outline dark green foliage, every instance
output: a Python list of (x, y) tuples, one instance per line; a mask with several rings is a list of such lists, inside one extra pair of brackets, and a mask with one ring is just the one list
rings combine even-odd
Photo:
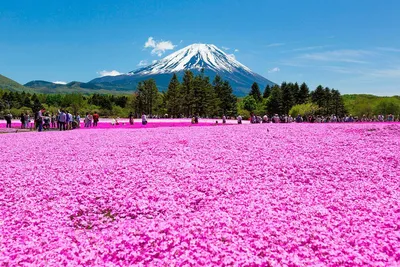
[(263, 98), (266, 99), (270, 96), (271, 92), (271, 88), (268, 84), (265, 89), (263, 94)]
[(138, 84), (136, 95), (136, 113), (139, 114), (143, 113), (151, 115), (153, 115), (156, 109), (156, 105), (158, 100), (159, 95), (157, 87), (155, 82), (153, 79), (149, 79)]
[(169, 115), (174, 117), (178, 117), (180, 113), (181, 101), (180, 95), (181, 93), (181, 85), (176, 74), (174, 74), (169, 84), (168, 89), (165, 96), (167, 111)]
[(253, 97), (256, 101), (257, 102), (261, 102), (262, 98), (261, 92), (259, 86), (255, 81), (251, 87), (251, 89), (249, 95), (249, 96), (253, 96)]
[(282, 114), (282, 92), (281, 88), (277, 85), (274, 85), (271, 90), (271, 94), (267, 101), (267, 109), (266, 107), (267, 114), (273, 115), (274, 114)]
[(220, 115), (235, 116), (237, 112), (237, 99), (235, 95), (233, 94), (233, 90), (228, 81), (223, 81), (219, 75), (217, 75), (214, 80), (213, 83), (214, 91), (217, 98), (217, 102), (218, 108), (217, 114)]
[(303, 82), (300, 87), (299, 92), (297, 96), (297, 103), (295, 104), (305, 104), (308, 100), (310, 92), (309, 93), (309, 88), (306, 83)]
[(284, 81), (281, 86), (281, 109), (284, 114), (288, 114), (290, 110), (295, 103), (294, 98), (294, 94), (293, 90), (294, 86), (293, 84), (286, 84)]
[(251, 95), (246, 96), (243, 100), (243, 105), (244, 109), (250, 112), (253, 112), (257, 107), (257, 103), (253, 96)]

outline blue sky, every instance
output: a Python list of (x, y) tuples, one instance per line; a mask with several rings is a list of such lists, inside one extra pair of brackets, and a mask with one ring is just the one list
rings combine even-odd
[[(116, 71), (122, 73), (137, 69), (140, 62), (157, 60), (187, 45), (198, 42), (209, 43), (228, 48), (227, 53), (234, 53), (238, 60), (256, 72), (277, 83), (284, 81), (307, 82), (312, 88), (320, 84), (338, 89), (343, 93), (370, 93), (380, 95), (400, 95), (400, 1), (394, 0), (306, 0), (302, 1), (236, 0), (141, 1), (75, 0), (20, 0), (16, 1), (2, 1), (0, 8), (0, 73), (21, 83), (33, 80), (64, 81), (88, 81), (106, 72)], [(153, 40), (152, 47), (144, 47), (150, 36)]]

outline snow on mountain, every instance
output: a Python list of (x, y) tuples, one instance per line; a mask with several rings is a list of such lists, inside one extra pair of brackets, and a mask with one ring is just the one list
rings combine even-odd
[(203, 68), (213, 70), (217, 72), (222, 71), (232, 73), (240, 69), (251, 74), (253, 74), (250, 69), (236, 60), (233, 56), (229, 55), (214, 45), (210, 44), (193, 44), (175, 52), (161, 60), (149, 66), (130, 72), (132, 74), (148, 75), (153, 74), (159, 74), (179, 72), (188, 69), (197, 69), (199, 70)]
[(248, 93), (253, 83), (256, 82), (263, 88), (267, 85), (274, 85), (274, 83), (254, 72), (244, 65), (237, 61), (233, 55), (229, 55), (214, 45), (210, 44), (192, 44), (175, 52), (164, 58), (148, 66), (137, 69), (126, 74), (113, 76), (107, 76), (96, 78), (88, 83), (107, 89), (125, 91), (131, 91), (136, 89), (137, 84), (141, 81), (148, 79), (154, 79), (159, 90), (166, 91), (173, 72), (177, 74), (179, 79), (182, 79), (185, 70), (191, 70), (194, 74), (198, 74), (202, 68), (205, 74), (212, 81), (217, 74), (230, 83), (235, 94), (242, 97)]

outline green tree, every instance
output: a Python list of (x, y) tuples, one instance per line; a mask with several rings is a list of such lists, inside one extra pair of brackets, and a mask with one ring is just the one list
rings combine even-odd
[(243, 100), (243, 105), (244, 109), (250, 112), (253, 112), (257, 107), (257, 103), (253, 96), (251, 95), (246, 96)]
[(320, 84), (311, 94), (311, 101), (316, 104), (320, 107), (323, 107), (325, 104), (325, 94), (324, 89)]
[(270, 85), (267, 85), (263, 93), (263, 98), (266, 99), (270, 96), (271, 92), (271, 88)]
[(282, 106), (282, 111), (284, 114), (288, 114), (291, 108), (294, 104), (293, 89), (292, 91), (293, 84), (286, 84), (284, 81), (281, 86), (281, 92), (282, 98), (281, 96), (282, 101), (281, 108)]
[(181, 94), (180, 89), (181, 91), (181, 85), (176, 74), (173, 74), (173, 77), (172, 77), (170, 82), (165, 96), (166, 100), (167, 113), (171, 116), (176, 117), (180, 114), (180, 110), (181, 100), (180, 96)]
[(42, 109), (43, 107), (42, 103), (41, 103), (36, 94), (33, 94), (32, 98), (31, 99), (33, 103), (32, 107), (32, 111), (35, 113)]
[(309, 88), (306, 83), (303, 82), (300, 86), (299, 92), (297, 98), (297, 104), (303, 104), (307, 102), (309, 97), (310, 91), (309, 93)]
[(309, 115), (313, 115), (317, 113), (320, 109), (317, 105), (311, 103), (307, 103), (305, 104), (301, 104), (293, 106), (289, 112), (289, 114), (293, 117), (295, 117), (300, 114), (302, 116), (308, 117)]
[(343, 100), (341, 95), (339, 91), (334, 89), (332, 89), (331, 92), (331, 109), (334, 114), (341, 117), (345, 115), (346, 112)]
[(183, 112), (187, 117), (191, 115), (193, 115), (193, 104), (194, 100), (193, 81), (193, 74), (190, 70), (186, 70), (184, 73), (182, 85), (181, 96), (182, 101), (181, 105), (183, 110)]
[(384, 98), (379, 101), (374, 110), (375, 114), (389, 115), (390, 114), (400, 114), (400, 105), (398, 101), (395, 101), (395, 99), (388, 98)]
[(262, 98), (261, 92), (259, 86), (256, 82), (254, 82), (251, 87), (251, 89), (249, 95), (249, 96), (253, 96), (253, 97), (256, 101), (257, 102), (261, 102)]
[(152, 115), (156, 108), (156, 104), (158, 99), (158, 90), (155, 83), (154, 79), (151, 79), (140, 82), (139, 83), (137, 87), (136, 102), (136, 106), (135, 108), (136, 112), (150, 114), (148, 115)]
[(266, 108), (267, 113), (271, 115), (276, 114), (282, 114), (282, 93), (281, 89), (278, 85), (274, 85), (271, 90), (271, 94), (267, 101)]
[(237, 99), (235, 95), (233, 94), (233, 90), (228, 81), (223, 81), (219, 75), (216, 75), (216, 76), (213, 82), (214, 91), (217, 98), (218, 111), (217, 114), (222, 115), (234, 116), (237, 112)]

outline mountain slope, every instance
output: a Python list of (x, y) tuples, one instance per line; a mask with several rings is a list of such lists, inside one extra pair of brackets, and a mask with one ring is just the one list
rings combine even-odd
[(218, 73), (224, 79), (229, 81), (233, 88), (235, 95), (242, 96), (247, 94), (253, 82), (257, 82), (262, 87), (275, 84), (258, 74), (253, 72), (247, 67), (239, 62), (231, 55), (227, 55), (225, 52), (213, 45), (205, 44), (193, 44), (175, 52), (161, 60), (148, 66), (128, 73), (128, 74), (116, 76), (108, 76), (95, 79), (89, 82), (105, 88), (110, 88), (114, 87), (118, 90), (128, 90), (136, 88), (137, 83), (144, 80), (152, 78), (156, 80), (157, 85), (160, 90), (166, 90), (173, 73), (177, 73), (181, 79), (185, 70), (190, 70), (197, 74), (200, 70), (204, 68), (206, 74), (212, 81)]
[(51, 82), (39, 80), (35, 80), (27, 83), (24, 86), (31, 89), (37, 93), (51, 94), (54, 93), (81, 93), (85, 94), (100, 93), (106, 93), (110, 94), (119, 93), (114, 90), (106, 90), (94, 84), (85, 83), (81, 82), (74, 81), (67, 84), (58, 84)]
[(22, 92), (23, 91), (30, 91), (29, 89), (20, 84), (15, 81), (0, 74), (0, 89), (14, 91)]

